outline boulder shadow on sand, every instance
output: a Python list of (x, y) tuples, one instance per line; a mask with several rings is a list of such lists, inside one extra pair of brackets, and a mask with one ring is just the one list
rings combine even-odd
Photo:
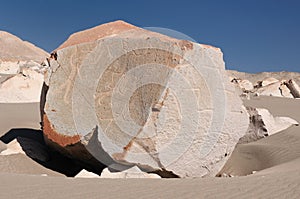
[(42, 131), (38, 130), (23, 128), (17, 129), (12, 129), (2, 136), (0, 140), (6, 144), (7, 144), (16, 139), (22, 148), (26, 155), (36, 162), (43, 166), (47, 168), (63, 174), (69, 177), (73, 177), (77, 174), (83, 169), (76, 161), (57, 152), (49, 148), (45, 143)]

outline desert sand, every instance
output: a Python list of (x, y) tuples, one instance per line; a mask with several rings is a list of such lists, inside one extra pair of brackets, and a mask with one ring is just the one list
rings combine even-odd
[[(130, 198), (249, 198), (297, 198), (300, 194), (300, 127), (292, 127), (276, 134), (251, 143), (238, 145), (222, 171), (234, 177), (213, 177), (189, 179), (104, 179), (98, 178), (92, 179), (70, 178), (61, 175), (57, 172), (47, 169), (25, 155), (21, 154), (5, 156), (0, 156), (0, 175), (1, 179), (0, 184), (0, 198), (41, 198), (48, 196), (55, 198)], [(39, 108), (37, 104), (1, 104), (0, 120), (1, 132), (2, 136), (8, 129), (17, 127), (28, 128), (39, 128)], [(300, 105), (300, 99), (292, 99), (269, 97), (260, 97), (250, 100), (245, 100), (243, 104), (268, 109), (276, 116), (288, 116), (299, 121), (300, 119), (300, 114), (297, 109)]]
[(39, 125), (40, 116), (39, 111), (40, 107), (39, 103), (0, 103), (0, 123), (1, 121), (0, 128), (0, 136), (2, 136), (11, 129), (14, 128), (25, 128), (36, 129), (40, 129), (40, 123)]

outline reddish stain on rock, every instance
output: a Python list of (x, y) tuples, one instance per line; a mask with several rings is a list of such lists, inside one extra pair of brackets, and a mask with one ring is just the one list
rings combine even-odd
[(68, 145), (76, 144), (76, 143), (80, 142), (80, 136), (78, 135), (73, 136), (69, 136), (63, 135), (55, 131), (55, 130), (49, 120), (46, 114), (44, 114), (43, 119), (43, 132), (46, 137), (50, 140), (58, 144), (63, 147), (67, 146)]

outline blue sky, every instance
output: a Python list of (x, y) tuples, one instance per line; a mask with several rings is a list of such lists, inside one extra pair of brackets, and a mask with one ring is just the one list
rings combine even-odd
[(275, 71), (300, 71), (300, 1), (294, 0), (199, 0), (192, 1), (186, 0), (158, 0), (145, 1), (121, 0), (117, 1), (113, 0), (53, 0), (49, 1), (43, 0), (0, 0), (0, 29), (13, 33), (23, 39), (31, 42), (49, 52), (56, 48), (72, 33), (107, 22), (121, 19), (141, 27), (161, 27), (175, 30), (184, 33), (200, 43), (210, 44), (222, 48), (227, 68), (248, 72)]

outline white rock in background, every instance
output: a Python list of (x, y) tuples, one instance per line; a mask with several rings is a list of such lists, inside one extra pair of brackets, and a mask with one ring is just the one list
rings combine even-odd
[(267, 130), (268, 135), (271, 135), (286, 129), (293, 125), (299, 125), (299, 123), (295, 120), (288, 117), (275, 117), (266, 109), (261, 108), (257, 108), (257, 111), (259, 115), (261, 115), (264, 122), (265, 126)]
[(107, 168), (104, 169), (101, 174), (101, 178), (161, 178), (159, 175), (151, 173), (147, 173), (142, 171), (136, 166), (133, 167), (123, 171), (116, 172), (112, 172)]
[(243, 89), (247, 91), (250, 91), (254, 89), (254, 87), (252, 83), (248, 80), (242, 80), (239, 82), (239, 86)]
[(19, 73), (20, 67), (19, 63), (18, 62), (14, 62), (8, 61), (6, 62), (0, 62), (0, 74), (15, 74)]
[(0, 103), (16, 103), (23, 102), (21, 103), (30, 102), (39, 102), (40, 100), (40, 94), (41, 92), (44, 79), (43, 75), (35, 71), (33, 71), (29, 69), (24, 69), (22, 73), (14, 76), (8, 79), (1, 84), (0, 85)]
[(274, 117), (267, 109), (257, 108), (247, 107), (247, 109), (249, 116), (250, 122), (249, 127), (246, 134), (239, 141), (239, 143), (246, 143), (255, 141), (270, 135), (272, 135), (276, 133), (286, 129), (292, 126), (293, 125), (299, 125), (297, 121), (288, 117)]
[(48, 66), (40, 64), (50, 55), (48, 53), (41, 49), (28, 42), (24, 41), (17, 37), (9, 33), (0, 30), (0, 103), (7, 103), (30, 102), (39, 102), (40, 100), (41, 87), (43, 83), (43, 74)]
[(285, 82), (285, 85), (289, 88), (290, 92), (293, 96), (295, 98), (300, 98), (300, 88), (298, 84), (293, 80), (292, 79), (290, 80)]
[[(230, 77), (230, 81), (235, 85), (239, 94), (243, 99), (248, 98), (252, 96), (261, 96), (259, 95), (268, 96), (280, 97), (293, 98), (300, 98), (300, 86), (298, 85), (300, 82), (300, 73), (292, 72), (266, 72), (254, 74), (246, 73), (235, 71), (230, 71), (230, 70), (226, 72)], [(253, 83), (254, 87), (253, 89), (250, 83)]]
[(277, 83), (270, 84), (266, 86), (258, 88), (256, 91), (259, 95), (267, 96), (282, 97), (282, 94), (279, 88), (283, 85), (282, 84), (281, 82), (275, 82)]
[(258, 88), (255, 92), (260, 95), (269, 96), (279, 97), (296, 98), (300, 98), (300, 88), (298, 84), (295, 81), (291, 80), (281, 80), (267, 85), (263, 87)]
[[(294, 97), (289, 89), (286, 85), (287, 84), (282, 83), (279, 88), (279, 89), (281, 93), (282, 97), (290, 98), (294, 98)], [(281, 81), (284, 82), (285, 82), (285, 80)]]
[(243, 80), (238, 78), (230, 77), (229, 80), (230, 78), (230, 82), (234, 83), (236, 85), (244, 91), (250, 91), (254, 89), (254, 87), (252, 83), (248, 80)]
[(259, 83), (260, 86), (264, 87), (275, 83), (279, 81), (278, 79), (272, 77), (268, 77), (270, 78), (267, 78), (263, 80), (260, 82)]

